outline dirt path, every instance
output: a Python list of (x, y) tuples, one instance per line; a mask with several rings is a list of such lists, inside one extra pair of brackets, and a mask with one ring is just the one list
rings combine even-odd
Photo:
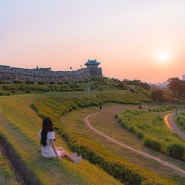
[(115, 109), (119, 109), (119, 107), (115, 108), (112, 108), (99, 112), (94, 113), (85, 117), (85, 122), (90, 129), (96, 133), (100, 135), (104, 138), (122, 147), (132, 151), (143, 156), (154, 160), (165, 166), (169, 167), (185, 175), (185, 170), (183, 170), (177, 167), (176, 166), (169, 163), (160, 159), (160, 158), (155, 157), (149, 154), (136, 149), (130, 146), (120, 142), (109, 136), (101, 132), (95, 128), (93, 127), (92, 126), (88, 119), (93, 116), (94, 116), (103, 112), (106, 112), (111, 111)]
[(171, 113), (169, 114), (164, 117), (164, 121), (168, 128), (172, 131), (176, 133), (181, 137), (185, 139), (185, 133), (180, 130), (176, 125), (173, 120), (173, 118), (175, 115), (175, 113)]

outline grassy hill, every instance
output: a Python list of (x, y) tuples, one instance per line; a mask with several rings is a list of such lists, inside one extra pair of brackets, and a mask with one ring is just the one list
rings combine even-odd
[[(129, 161), (119, 154), (119, 148), (112, 150), (112, 145), (109, 150), (103, 140), (90, 132), (84, 125), (83, 117), (88, 114), (95, 112), (99, 110), (99, 103), (103, 103), (103, 108), (117, 104), (130, 105), (140, 106), (144, 103), (152, 101), (151, 100), (148, 92), (139, 87), (133, 87), (122, 90), (114, 90), (114, 88), (97, 91), (95, 89), (91, 92), (84, 91), (66, 92), (56, 92), (50, 91), (46, 93), (28, 94), (23, 94), (11, 96), (3, 96), (0, 100), (0, 117), (1, 121), (0, 128), (0, 135), (2, 144), (7, 148), (7, 154), (15, 164), (15, 157), (25, 170), (23, 175), (26, 176), (27, 182), (34, 184), (72, 184), (78, 184), (82, 185), (91, 184), (107, 184), (156, 184), (183, 184), (184, 180), (179, 174), (172, 175), (168, 174), (164, 177), (158, 173), (154, 171), (146, 169), (141, 165)], [(56, 145), (65, 147), (70, 152), (74, 151), (82, 155), (84, 159), (77, 166), (65, 159), (59, 161), (56, 159), (43, 159), (40, 154), (39, 147), (39, 141), (37, 135), (38, 131), (41, 127), (42, 117), (49, 116), (53, 119), (56, 133)], [(99, 141), (97, 142), (98, 137)]]

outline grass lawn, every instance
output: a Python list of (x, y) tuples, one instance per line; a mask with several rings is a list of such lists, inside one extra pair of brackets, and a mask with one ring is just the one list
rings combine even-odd
[[(26, 166), (31, 174), (35, 176), (41, 184), (48, 185), (62, 184), (67, 185), (98, 185), (103, 183), (105, 185), (116, 185), (123, 184), (105, 172), (98, 166), (93, 164), (86, 160), (82, 160), (78, 165), (75, 165), (71, 162), (65, 159), (59, 161), (56, 159), (45, 159), (41, 157), (39, 150), (39, 141), (37, 134), (41, 126), (42, 120), (32, 108), (32, 103), (39, 98), (47, 103), (52, 103), (52, 109), (45, 108), (43, 103), (40, 104), (43, 112), (48, 115), (52, 113), (53, 109), (58, 111), (56, 115), (60, 115), (60, 108), (58, 107), (64, 108), (65, 104), (60, 106), (60, 95), (65, 95), (65, 98), (61, 100), (69, 103), (75, 107), (74, 103), (69, 101), (73, 98), (77, 101), (84, 96), (78, 92), (75, 93), (54, 93), (55, 100), (59, 102), (56, 103), (51, 99), (47, 102), (47, 95), (38, 94), (36, 95), (32, 94), (28, 95), (19, 95), (7, 97), (1, 97), (0, 102), (0, 109), (1, 115), (0, 134), (2, 134), (15, 150), (17, 155)], [(125, 159), (129, 162), (141, 167), (149, 171), (155, 176), (159, 175), (162, 178), (170, 178), (178, 184), (183, 185), (185, 181), (185, 177), (151, 160), (145, 158), (127, 150), (121, 148), (97, 135), (88, 129), (84, 122), (84, 117), (94, 112), (100, 111), (98, 106), (92, 106), (87, 108), (80, 108), (64, 114), (61, 119), (55, 120), (55, 126), (61, 126), (69, 132), (97, 143), (101, 147), (106, 149), (118, 156)], [(120, 112), (125, 109), (138, 109), (138, 106), (122, 105), (122, 108), (113, 111), (100, 114), (91, 118), (92, 125), (101, 131), (131, 146), (159, 157), (167, 161), (170, 161), (180, 167), (185, 164), (181, 162), (170, 158), (166, 156), (153, 151), (143, 146), (140, 140), (135, 136), (121, 127), (114, 117), (115, 114)], [(72, 153), (65, 140), (56, 134), (56, 146), (62, 146), (67, 149), (68, 152)], [(114, 104), (103, 104), (103, 110), (113, 106), (116, 107), (121, 106)], [(89, 101), (87, 92), (83, 101)], [(67, 96), (70, 99), (66, 101)], [(110, 93), (105, 96), (110, 96)]]
[[(112, 152), (122, 157), (131, 163), (133, 163), (141, 167), (159, 175), (165, 177), (172, 179), (178, 183), (183, 185), (185, 181), (185, 177), (172, 169), (166, 167), (162, 165), (157, 162), (150, 159), (146, 159), (146, 158), (134, 153), (134, 152), (122, 148), (114, 144), (109, 141), (107, 141), (100, 136), (94, 133), (85, 125), (84, 120), (84, 115), (87, 115), (99, 110), (98, 107), (90, 107), (92, 108), (77, 110), (69, 113), (62, 118), (61, 122), (61, 126), (73, 133), (78, 134), (90, 140), (92, 140), (101, 145)], [(154, 151), (148, 148), (143, 146), (142, 142), (133, 134), (122, 128), (119, 122), (115, 118), (115, 114), (119, 113), (126, 109), (133, 110), (138, 109), (138, 106), (124, 105), (111, 104), (103, 108), (104, 110), (113, 107), (118, 108), (113, 110), (99, 114), (90, 118), (91, 125), (92, 125), (97, 129), (106, 134), (116, 139), (117, 140), (132, 146), (137, 149), (141, 150), (150, 154), (156, 157), (158, 157), (172, 164), (174, 164), (183, 169), (185, 169), (184, 162), (170, 158), (170, 157)], [(142, 109), (147, 109), (152, 107), (147, 105)]]
[(0, 152), (0, 185), (21, 185), (21, 184), (17, 179), (13, 171), (12, 170), (11, 166), (9, 162), (3, 155), (1, 149)]
[[(56, 159), (46, 159), (42, 158), (39, 149), (39, 140), (37, 136), (38, 131), (41, 127), (41, 119), (31, 108), (31, 104), (39, 95), (22, 95), (20, 96), (2, 97), (0, 101), (1, 123), (0, 128), (0, 132), (12, 146), (16, 150), (17, 156), (21, 158), (22, 162), (25, 164), (28, 169), (38, 180), (41, 184), (48, 185), (60, 184), (69, 185), (73, 185), (77, 184), (81, 185), (94, 184), (94, 185), (101, 184), (103, 178), (105, 185), (113, 184), (117, 185), (122, 184), (117, 180), (103, 171), (98, 167), (92, 164), (85, 160), (83, 160), (77, 165), (75, 165), (71, 162), (65, 159), (59, 161)], [(66, 145), (65, 141), (56, 135), (56, 146), (63, 146), (70, 152)]]

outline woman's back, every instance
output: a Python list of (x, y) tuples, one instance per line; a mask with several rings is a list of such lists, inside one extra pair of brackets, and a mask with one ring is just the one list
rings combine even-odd
[[(51, 139), (55, 139), (55, 135), (53, 131), (51, 132), (49, 132), (47, 133), (46, 146), (43, 146), (41, 143), (41, 152), (43, 157), (48, 158), (52, 157), (56, 157), (56, 156), (51, 146), (51, 144), (49, 140)], [(41, 140), (41, 134), (42, 130), (40, 130), (38, 136)]]

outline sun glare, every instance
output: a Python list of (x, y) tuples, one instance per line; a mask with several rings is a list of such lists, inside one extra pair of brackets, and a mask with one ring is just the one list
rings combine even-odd
[(164, 65), (162, 64), (167, 64), (169, 62), (169, 58), (170, 58), (168, 53), (164, 52), (158, 52), (157, 55), (157, 61), (158, 63)]
[(164, 61), (168, 59), (168, 55), (165, 53), (160, 53), (158, 56), (159, 60)]

